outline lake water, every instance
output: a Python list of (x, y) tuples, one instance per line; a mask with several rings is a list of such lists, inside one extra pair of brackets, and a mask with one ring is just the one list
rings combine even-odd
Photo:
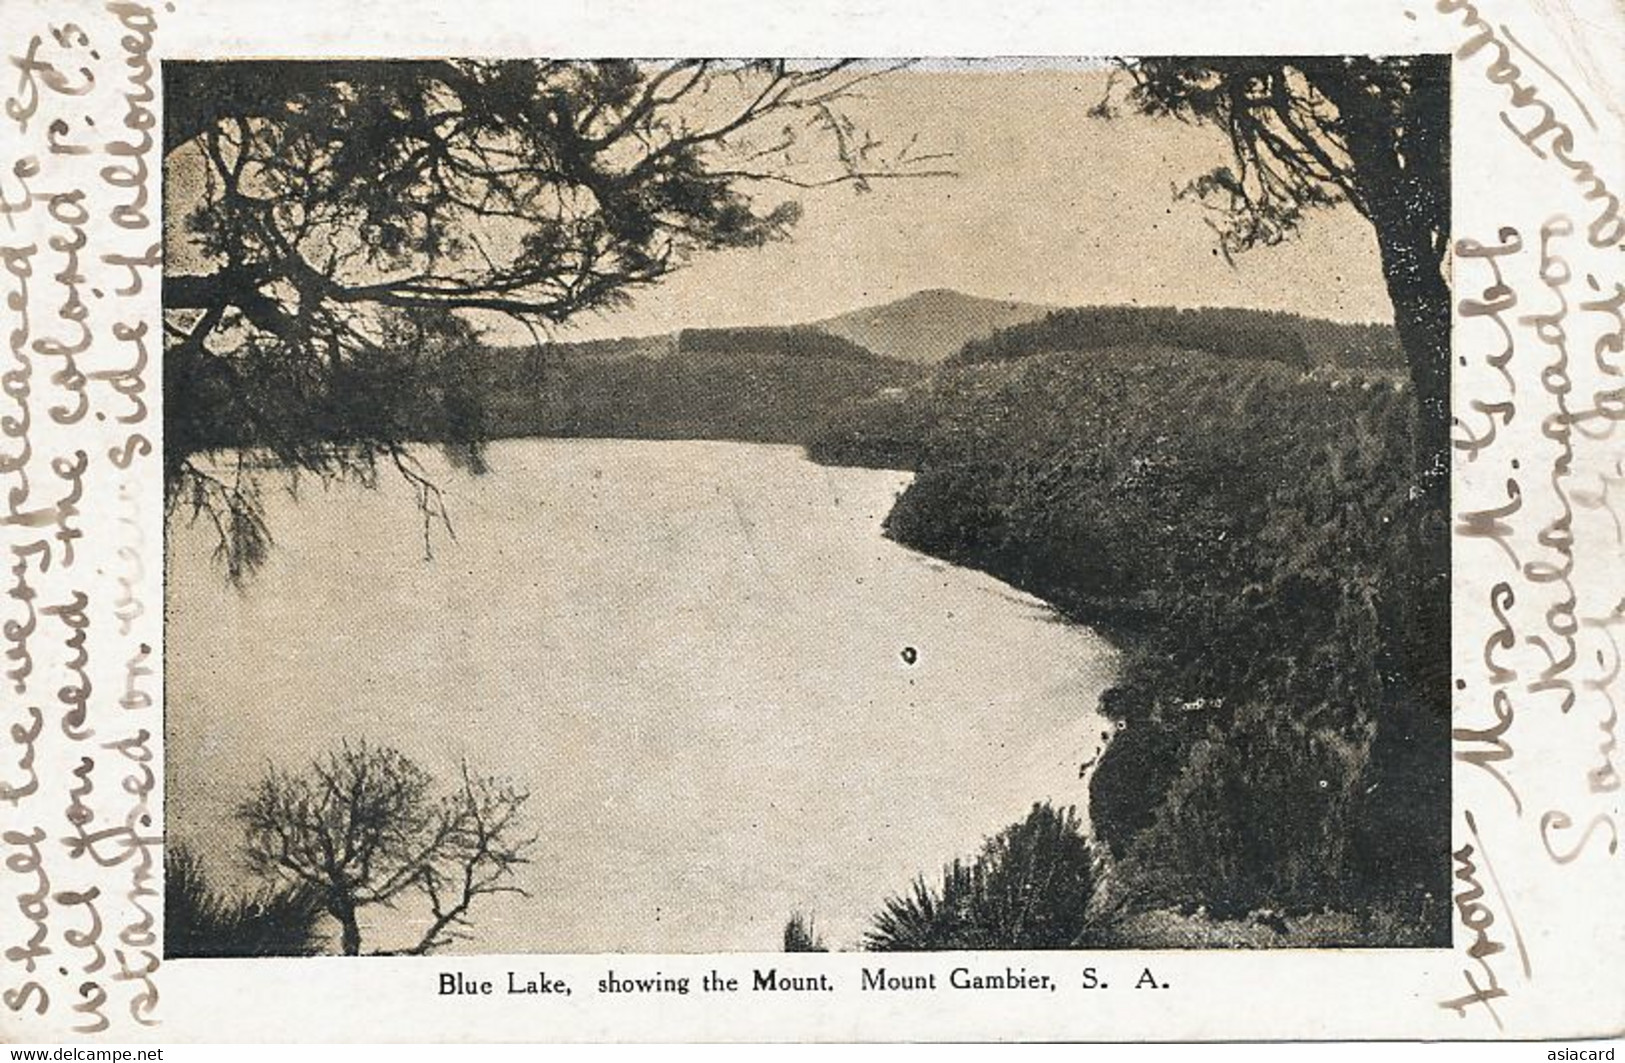
[[(233, 590), (210, 558), (212, 532), (171, 521), (167, 634), (168, 830), (199, 848), (221, 879), (238, 875), (232, 807), (268, 764), (297, 768), (349, 739), (394, 744), (446, 780), (464, 756), (478, 772), (511, 775), (534, 793), (527, 820), (541, 839), (520, 880), (531, 895), (486, 897), (476, 909), (472, 952), (773, 951), (791, 911), (811, 912), (833, 947), (852, 947), (883, 900), (1023, 815), (1035, 799), (1086, 806), (1081, 766), (1099, 752), (1104, 728), (1097, 703), (1117, 664), (1102, 639), (993, 578), (927, 558), (884, 539), (880, 525), (910, 474), (816, 466), (791, 447), (705, 442), (526, 440), (493, 445), (491, 475), (472, 479), (424, 457), (445, 489), (457, 539), (436, 532), (430, 560), (409, 489), (393, 475), (377, 490), (306, 483), (298, 498), (266, 490), (273, 554), (246, 590)], [(367, 947), (404, 945), (408, 913), (363, 913)]]

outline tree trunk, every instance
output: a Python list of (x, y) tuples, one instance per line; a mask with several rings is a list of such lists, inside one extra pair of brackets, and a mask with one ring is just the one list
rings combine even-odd
[[(1381, 251), (1387, 289), (1394, 308), (1394, 322), (1407, 363), (1409, 377), (1416, 402), (1415, 466), (1420, 485), (1427, 494), (1439, 493), (1447, 503), (1449, 474), (1451, 295), (1432, 250), (1430, 234), (1413, 232), (1402, 218), (1385, 218), (1373, 217)], [(1400, 211), (1392, 210), (1373, 214), (1394, 214)]]
[[(1406, 358), (1415, 404), (1413, 455), (1415, 483), (1406, 530), (1420, 564), (1414, 585), (1406, 668), (1422, 701), (1449, 719), (1450, 428), (1451, 328), (1452, 302), (1432, 230), (1415, 216), (1423, 213), (1402, 192), (1403, 185), (1392, 194), (1371, 196), (1370, 211), (1381, 252), (1386, 283), (1394, 308), (1396, 329)], [(1448, 200), (1441, 208), (1448, 219)]]
[(1443, 272), (1450, 218), (1449, 152), (1447, 112), (1449, 64), (1442, 56), (1414, 67), (1410, 106), (1400, 108), (1337, 58), (1305, 61), (1304, 72), (1335, 109), (1356, 177), (1361, 209), (1375, 229), (1387, 288), (1415, 399), (1412, 465), (1415, 479), (1404, 531), (1417, 562), (1409, 605), (1403, 658), (1413, 697), (1448, 722), (1450, 706), (1449, 663), (1451, 294)]
[(1447, 107), (1449, 63), (1441, 57), (1429, 67), (1416, 66), (1411, 107), (1398, 109), (1336, 59), (1306, 62), (1306, 72), (1337, 109), (1361, 195), (1361, 208), (1375, 229), (1387, 288), (1415, 402), (1412, 461), (1413, 487), (1397, 535), (1411, 561), (1408, 584), (1395, 590), (1385, 656), (1398, 667), (1398, 684), (1391, 683), (1372, 749), (1373, 785), (1362, 802), (1358, 861), (1371, 881), (1402, 885), (1435, 906), (1449, 896), (1451, 655), (1450, 406), (1452, 297), (1442, 269), (1448, 246), (1450, 211)]
[(353, 956), (359, 955), (361, 941), (355, 905), (346, 898), (332, 900), (329, 905), (329, 911), (340, 924), (341, 932), (341, 950), (344, 955)]

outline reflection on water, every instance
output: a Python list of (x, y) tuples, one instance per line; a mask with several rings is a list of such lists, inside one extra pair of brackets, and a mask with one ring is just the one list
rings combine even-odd
[[(403, 484), (265, 494), (275, 546), (266, 568), (240, 593), (211, 565), (208, 531), (176, 521), (171, 529), (167, 693), (169, 832), (198, 846), (222, 874), (234, 869), (233, 803), (269, 762), (298, 767), (349, 738), (394, 744), (446, 779), (463, 756), (479, 771), (512, 775), (534, 792), (529, 822), (542, 839), (522, 882), (531, 895), (484, 898), (469, 952), (773, 951), (791, 910), (811, 911), (834, 947), (852, 947), (881, 900), (1020, 816), (1035, 799), (1086, 805), (1079, 765), (1094, 756), (1103, 728), (1096, 703), (1114, 668), (1113, 651), (1089, 630), (1055, 622), (1043, 604), (983, 575), (925, 558), (883, 539), (880, 525), (908, 474), (814, 466), (795, 448), (731, 443), (531, 440), (495, 444), (492, 475), (475, 479), (439, 470), (457, 535), (424, 559), (420, 524)], [(374, 913), (368, 945), (387, 946), (408, 932), (407, 913)]]

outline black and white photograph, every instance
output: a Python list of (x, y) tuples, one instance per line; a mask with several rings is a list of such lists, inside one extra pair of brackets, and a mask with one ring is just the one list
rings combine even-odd
[(1451, 944), (1450, 55), (1245, 55), (976, 59), (187, 59), (163, 63), (164, 949), (168, 958), (987, 950), (1422, 949)]

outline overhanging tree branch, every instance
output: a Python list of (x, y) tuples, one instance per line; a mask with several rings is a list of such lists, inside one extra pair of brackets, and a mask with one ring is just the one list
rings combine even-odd
[[(410, 441), (451, 433), (470, 467), (483, 467), (472, 395), (448, 395), (434, 374), (478, 340), (462, 314), (498, 314), (536, 328), (562, 325), (583, 312), (615, 307), (708, 250), (756, 247), (789, 234), (800, 208), (775, 193), (943, 172), (942, 155), (917, 151), (912, 141), (894, 153), (863, 131), (842, 109), (864, 84), (897, 68), (895, 63), (679, 60), (672, 63), (432, 60), (399, 62), (284, 61), (168, 64), (165, 148), (173, 203), (165, 291), (169, 440), (181, 450), (165, 470), (177, 482), (203, 466), (203, 450), (252, 447), (261, 459), (323, 477), (400, 464)], [(403, 344), (429, 334), (429, 354)]]

